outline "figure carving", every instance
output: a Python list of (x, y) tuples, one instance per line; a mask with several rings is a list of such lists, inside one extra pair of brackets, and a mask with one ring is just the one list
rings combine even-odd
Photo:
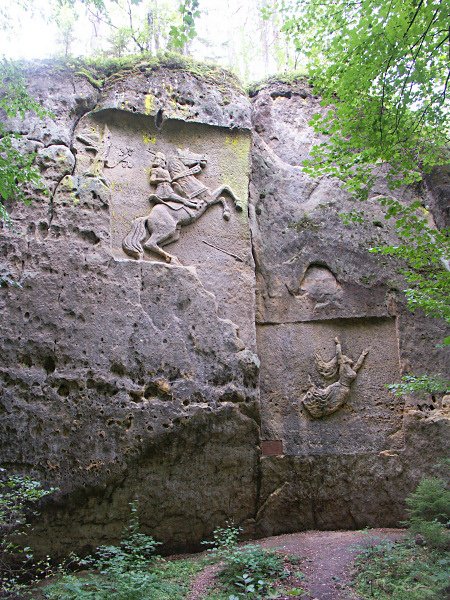
[(150, 202), (154, 204), (148, 216), (135, 218), (130, 232), (123, 240), (122, 247), (127, 254), (137, 259), (143, 259), (144, 250), (149, 250), (162, 257), (168, 262), (174, 262), (179, 263), (178, 259), (162, 249), (162, 247), (179, 239), (181, 227), (197, 220), (211, 206), (218, 203), (222, 205), (222, 215), (225, 220), (229, 220), (231, 214), (225, 199), (221, 194), (226, 193), (234, 200), (237, 209), (242, 210), (238, 199), (230, 187), (223, 185), (212, 191), (207, 187), (196, 177), (207, 164), (207, 156), (177, 150), (177, 154), (172, 155), (167, 161), (165, 154), (158, 151), (154, 156), (150, 173), (150, 184), (156, 188), (149, 198)]
[(345, 404), (350, 393), (350, 387), (363, 363), (368, 353), (368, 349), (363, 350), (356, 363), (350, 358), (342, 353), (341, 343), (337, 337), (335, 339), (335, 356), (329, 361), (324, 361), (319, 352), (315, 353), (315, 360), (316, 368), (321, 375), (326, 379), (332, 379), (338, 375), (338, 380), (324, 388), (319, 387), (309, 378), (310, 387), (303, 398), (302, 403), (309, 413), (314, 418), (320, 418), (333, 413)]

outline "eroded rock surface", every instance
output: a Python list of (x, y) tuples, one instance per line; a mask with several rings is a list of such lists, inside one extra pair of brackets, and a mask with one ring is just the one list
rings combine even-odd
[[(320, 105), (306, 84), (270, 84), (250, 100), (228, 80), (216, 81), (175, 68), (148, 68), (143, 64), (128, 72), (114, 74), (102, 86), (66, 69), (43, 64), (28, 69), (31, 92), (52, 111), (42, 122), (31, 115), (23, 122), (12, 120), (7, 126), (20, 134), (23, 147), (33, 151), (49, 191), (30, 206), (11, 206), (14, 228), (2, 228), (0, 301), (2, 325), (0, 428), (1, 464), (12, 471), (28, 472), (61, 489), (45, 510), (34, 540), (41, 552), (63, 553), (65, 548), (81, 550), (119, 539), (129, 514), (129, 502), (137, 498), (144, 529), (165, 543), (166, 551), (194, 547), (229, 517), (245, 525), (249, 534), (265, 535), (302, 529), (395, 525), (404, 515), (404, 497), (447, 451), (448, 407), (439, 396), (422, 400), (393, 398), (384, 387), (405, 372), (446, 371), (446, 353), (436, 346), (443, 336), (442, 323), (406, 311), (401, 296), (402, 282), (393, 263), (366, 252), (373, 244), (397, 239), (375, 200), (365, 204), (366, 222), (358, 228), (344, 225), (339, 215), (355, 206), (332, 179), (312, 180), (300, 168), (316, 138), (307, 122)], [(310, 415), (301, 400), (313, 384), (323, 389), (342, 380), (332, 364), (337, 336), (347, 359), (355, 362), (365, 348), (369, 351), (337, 410), (318, 419)], [(176, 208), (193, 217), (158, 240), (172, 262), (145, 245), (154, 230)], [(155, 154), (167, 156), (168, 187), (151, 184)], [(132, 256), (123, 242), (137, 222), (142, 224), (142, 253)], [(223, 204), (212, 204), (197, 216), (195, 204), (222, 186)], [(169, 169), (173, 156), (191, 156), (178, 180)], [(442, 206), (442, 186), (439, 181), (428, 204)], [(386, 192), (386, 185), (381, 175), (373, 195)], [(175, 208), (165, 210), (170, 194), (177, 194)], [(324, 363), (320, 372), (315, 368), (317, 351)], [(197, 186), (204, 195), (186, 195)], [(403, 190), (403, 199), (412, 197), (412, 190)], [(161, 219), (150, 217), (156, 205)], [(181, 177), (194, 178), (183, 187)]]
[[(319, 100), (302, 81), (292, 85), (273, 84), (259, 91), (253, 98), (254, 147), (250, 195), (250, 210), (257, 280), (257, 336), (261, 367), (260, 392), (262, 449), (260, 502), (256, 522), (261, 535), (306, 529), (357, 528), (367, 525), (396, 525), (404, 514), (404, 498), (424, 474), (431, 474), (438, 455), (443, 457), (448, 419), (440, 397), (420, 401), (393, 397), (385, 387), (406, 372), (448, 372), (448, 353), (437, 346), (446, 331), (440, 322), (406, 311), (400, 292), (403, 285), (393, 262), (367, 252), (370, 247), (383, 242), (395, 243), (395, 234), (375, 199), (364, 204), (365, 222), (358, 226), (344, 225), (339, 213), (355, 210), (355, 205), (334, 180), (324, 177), (315, 181), (303, 173), (301, 164), (317, 139), (307, 121), (320, 109)], [(314, 354), (332, 362), (335, 337), (342, 341), (342, 348), (355, 362), (365, 348), (369, 351), (351, 387), (339, 389), (340, 375), (330, 362), (319, 378)], [(328, 399), (343, 398), (338, 410), (329, 415), (325, 406), (315, 412), (326, 415), (315, 419), (302, 402), (308, 390), (327, 389)], [(389, 191), (381, 174), (372, 193), (374, 197)], [(442, 193), (446, 179), (442, 175), (434, 190), (442, 208)], [(418, 192), (401, 189), (399, 198), (406, 201)], [(420, 444), (420, 468), (413, 457)], [(421, 431), (424, 435), (421, 444), (413, 443)], [(433, 203), (425, 194), (424, 203)]]
[[(41, 78), (32, 90), (38, 97), (46, 85), (52, 113), (41, 126), (33, 117), (18, 126), (23, 137), (36, 139), (39, 166), (50, 192), (31, 207), (11, 207), (15, 228), (3, 230), (2, 258), (5, 286), (1, 288), (2, 340), (2, 465), (31, 472), (39, 478), (60, 488), (61, 498), (69, 499), (48, 519), (41, 546), (46, 546), (49, 530), (59, 553), (70, 538), (72, 547), (104, 541), (120, 534), (129, 512), (128, 502), (136, 498), (142, 505), (142, 522), (172, 548), (197, 543), (231, 513), (243, 521), (254, 517), (256, 502), (258, 391), (259, 361), (255, 353), (254, 316), (254, 272), (246, 210), (249, 169), (250, 132), (222, 129), (223, 119), (209, 115), (206, 124), (155, 127), (154, 115), (102, 107), (115, 88), (119, 95), (123, 80), (112, 81), (102, 93), (68, 72), (58, 73), (53, 83), (50, 69), (30, 73), (30, 79)], [(238, 209), (228, 197), (229, 220), (225, 222), (217, 206), (210, 209), (173, 248), (180, 261), (170, 265), (146, 251), (145, 260), (130, 259), (121, 248), (122, 239), (136, 215), (150, 213), (149, 150), (176, 151), (177, 144), (208, 156), (203, 181), (208, 188), (224, 184), (234, 188), (244, 204)], [(170, 70), (159, 74), (168, 85), (190, 77)], [(239, 101), (249, 120), (249, 101), (242, 95)], [(192, 76), (186, 85), (195, 91), (201, 84)], [(156, 86), (159, 79), (149, 74), (144, 85)]]

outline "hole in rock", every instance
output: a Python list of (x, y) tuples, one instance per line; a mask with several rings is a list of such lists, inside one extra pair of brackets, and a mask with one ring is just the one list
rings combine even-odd
[(47, 373), (51, 373), (55, 371), (56, 367), (56, 363), (54, 357), (50, 355), (47, 355), (43, 360), (43, 366)]
[(157, 129), (160, 129), (163, 123), (163, 113), (162, 109), (159, 109), (155, 116), (155, 125)]

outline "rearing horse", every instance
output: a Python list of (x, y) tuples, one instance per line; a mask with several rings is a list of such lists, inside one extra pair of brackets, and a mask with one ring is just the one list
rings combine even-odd
[[(183, 206), (174, 208), (165, 203), (158, 203), (151, 210), (149, 216), (139, 217), (134, 220), (131, 231), (123, 240), (122, 247), (127, 254), (137, 259), (143, 259), (144, 250), (149, 250), (164, 258), (166, 262), (179, 262), (176, 258), (162, 249), (162, 247), (179, 239), (181, 227), (196, 221), (210, 206), (220, 203), (223, 209), (222, 215), (225, 220), (229, 220), (231, 214), (225, 199), (220, 195), (225, 192), (232, 198), (238, 210), (242, 210), (239, 200), (229, 186), (223, 185), (212, 191), (203, 185), (192, 173), (200, 171), (200, 166), (206, 165), (206, 157), (202, 155), (191, 154), (187, 155), (178, 151), (179, 155), (170, 157), (168, 168), (175, 186), (180, 188), (190, 201), (196, 203), (196, 208), (190, 208)], [(149, 199), (161, 202), (156, 195), (152, 194)], [(188, 172), (186, 167), (192, 168)]]

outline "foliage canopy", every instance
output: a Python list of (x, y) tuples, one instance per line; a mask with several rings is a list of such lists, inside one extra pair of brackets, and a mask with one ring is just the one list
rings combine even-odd
[(308, 168), (315, 174), (330, 173), (345, 181), (348, 188), (363, 197), (367, 195), (376, 173), (372, 166), (384, 162), (390, 165), (388, 177), (392, 187), (420, 180), (422, 172), (430, 170), (432, 166), (449, 162), (450, 109), (448, 103), (450, 68), (450, 33), (449, 29), (450, 9), (447, 0), (281, 0), (275, 3), (283, 18), (283, 30), (308, 59), (309, 73), (316, 90), (322, 96), (324, 106), (335, 106), (323, 116), (316, 115), (314, 124), (317, 130), (330, 136), (330, 140), (315, 148)]

